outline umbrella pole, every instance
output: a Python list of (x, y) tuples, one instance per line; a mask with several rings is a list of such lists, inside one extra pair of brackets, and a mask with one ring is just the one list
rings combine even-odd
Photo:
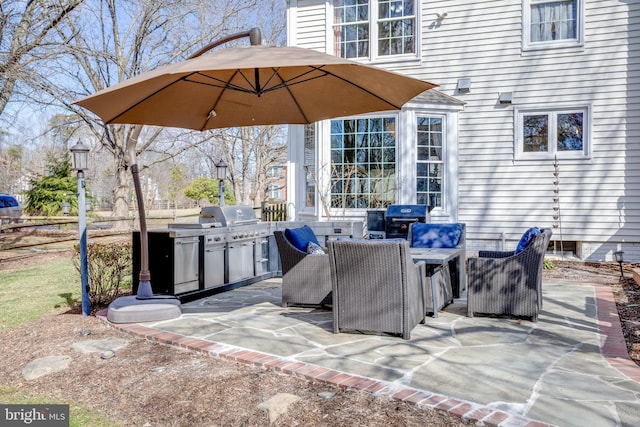
[(151, 289), (150, 279), (148, 249), (148, 237), (146, 219), (146, 215), (143, 200), (140, 182), (138, 165), (136, 164), (131, 165), (131, 170), (133, 178), (137, 202), (139, 214), (140, 229), (141, 265), (141, 270), (139, 274), (139, 284), (137, 292), (137, 298), (148, 298), (154, 295)]
[(252, 46), (257, 45), (261, 45), (261, 32), (260, 28), (253, 28), (249, 30), (224, 37), (213, 42), (207, 45), (191, 55), (188, 59), (192, 59), (200, 56), (210, 50), (220, 45), (230, 41), (245, 37), (250, 37), (250, 43)]
[(140, 230), (141, 269), (139, 275), (139, 282), (136, 296), (139, 299), (146, 299), (154, 297), (150, 282), (151, 278), (149, 268), (148, 243), (148, 238), (146, 218), (146, 214), (139, 176), (139, 168), (137, 162), (136, 150), (137, 140), (142, 129), (142, 125), (136, 125), (132, 130), (126, 145), (127, 151), (129, 155), (130, 166), (133, 180), (139, 216)]

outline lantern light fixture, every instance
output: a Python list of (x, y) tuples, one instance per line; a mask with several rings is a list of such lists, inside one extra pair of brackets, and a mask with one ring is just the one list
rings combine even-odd
[(88, 156), (90, 149), (79, 141), (75, 145), (70, 148), (72, 155), (72, 170), (79, 171), (83, 171), (88, 169)]

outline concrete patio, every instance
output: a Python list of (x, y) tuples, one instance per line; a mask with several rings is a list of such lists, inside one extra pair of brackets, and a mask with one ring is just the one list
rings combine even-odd
[(640, 422), (640, 369), (628, 356), (611, 289), (605, 286), (546, 280), (543, 285), (544, 307), (537, 323), (510, 318), (482, 317), (467, 318), (465, 296), (441, 311), (438, 318), (427, 317), (426, 324), (415, 327), (408, 341), (393, 336), (351, 333), (333, 334), (331, 311), (318, 308), (280, 307), (280, 279), (272, 279), (185, 304), (181, 318), (155, 323), (112, 325), (141, 337), (205, 353), (212, 356), (246, 363), (331, 384), (355, 388), (428, 407), (447, 411), (466, 421), (491, 426), (557, 425), (562, 426), (637, 426)]

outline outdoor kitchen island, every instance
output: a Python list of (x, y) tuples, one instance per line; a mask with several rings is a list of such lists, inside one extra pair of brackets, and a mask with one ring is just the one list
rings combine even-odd
[[(250, 206), (237, 205), (233, 206), (211, 206), (201, 210), (199, 222), (169, 224), (167, 229), (148, 230), (149, 262), (153, 295), (174, 295), (183, 303), (281, 275), (278, 251), (272, 231), (299, 226), (304, 223), (295, 221), (279, 222), (264, 222), (259, 220)], [(363, 221), (312, 221), (306, 222), (324, 242), (339, 237), (363, 237)], [(137, 292), (138, 276), (140, 269), (140, 232), (135, 231), (132, 239), (133, 277), (133, 294)]]

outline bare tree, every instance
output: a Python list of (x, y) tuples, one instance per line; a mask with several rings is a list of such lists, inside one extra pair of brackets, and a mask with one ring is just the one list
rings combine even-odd
[[(104, 171), (94, 173), (97, 177), (106, 170), (113, 174), (111, 181), (113, 215), (119, 217), (127, 217), (132, 199), (128, 171), (132, 160), (127, 152), (127, 142), (135, 127), (126, 125), (105, 125), (91, 113), (74, 105), (73, 101), (151, 69), (186, 58), (209, 42), (242, 30), (268, 23), (262, 34), (269, 44), (276, 44), (284, 34), (284, 0), (103, 0), (65, 1), (59, 0), (54, 2), (59, 9), (66, 5), (65, 13), (47, 33), (51, 40), (59, 42), (56, 46), (45, 46), (52, 52), (48, 60), (22, 73), (11, 72), (31, 91), (24, 90), (21, 100), (48, 108), (65, 109), (69, 123), (74, 125), (75, 131), (68, 140), (80, 138), (92, 145), (101, 158), (95, 165)], [(150, 127), (144, 127), (136, 147), (136, 155), (141, 171), (170, 159), (177, 159), (191, 148), (205, 143), (214, 146), (220, 142), (217, 132), (196, 132)], [(15, 20), (15, 7), (9, 10), (8, 5), (25, 5), (24, 1), (3, 1), (0, 11), (5, 18), (0, 25), (7, 25), (11, 19)], [(248, 187), (251, 174), (239, 170), (243, 185)], [(105, 166), (103, 155), (111, 156), (112, 161)], [(25, 3), (43, 5), (45, 1), (32, 1)], [(234, 152), (224, 149), (225, 154)]]
[[(229, 166), (228, 175), (236, 202), (257, 207), (264, 200), (267, 181), (267, 172), (270, 166), (281, 164), (286, 155), (286, 143), (283, 126), (258, 126), (241, 128), (223, 129), (213, 131), (212, 143), (203, 144), (199, 149), (209, 165), (213, 165), (223, 158)], [(212, 167), (211, 175), (216, 175)]]
[[(83, 123), (95, 140), (113, 156), (115, 181), (113, 192), (113, 213), (120, 218), (128, 214), (131, 199), (130, 179), (127, 173), (131, 160), (127, 152), (127, 143), (135, 127), (126, 125), (106, 125), (86, 111), (72, 104), (75, 100), (145, 71), (185, 58), (202, 46), (231, 32), (237, 32), (237, 27), (246, 23), (256, 5), (256, 0), (234, 0), (230, 1), (190, 0), (177, 2), (172, 0), (139, 0), (126, 2), (111, 0), (87, 0), (78, 15), (68, 24), (58, 29), (60, 36), (68, 40), (67, 57), (51, 65), (50, 77), (42, 80), (41, 89), (50, 96), (52, 103), (62, 104), (68, 110), (74, 112), (78, 124)], [(141, 171), (153, 164), (178, 156), (185, 151), (211, 139), (210, 132), (198, 133), (145, 126), (136, 148), (136, 155), (141, 157)]]
[(19, 82), (24, 82), (26, 77), (45, 61), (49, 61), (61, 53), (60, 48), (66, 41), (60, 38), (56, 30), (61, 25), (68, 19), (69, 14), (81, 4), (83, 0), (52, 1), (36, 0), (23, 1), (15, 0), (3, 0), (0, 4), (0, 116), (3, 113)]

